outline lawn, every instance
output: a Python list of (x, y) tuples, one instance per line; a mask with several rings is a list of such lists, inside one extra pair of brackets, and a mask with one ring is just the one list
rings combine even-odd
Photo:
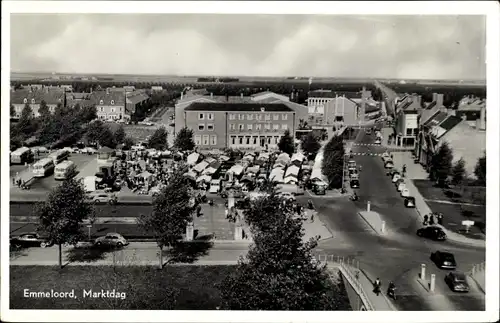
[(459, 187), (452, 189), (445, 189), (435, 186), (433, 182), (429, 180), (413, 180), (413, 182), (416, 187), (425, 199), (434, 200), (442, 200), (459, 203), (464, 203), (479, 204), (486, 205), (486, 187), (472, 186), (464, 186), (463, 190)]
[[(73, 266), (60, 270), (56, 267), (42, 266), (10, 266), (10, 309), (136, 309), (159, 310), (215, 310), (221, 302), (218, 284), (228, 275), (234, 272), (235, 266), (166, 266), (163, 270), (159, 270), (155, 267), (137, 266)], [(23, 295), (25, 289), (35, 292), (69, 292), (73, 290), (75, 297), (61, 298), (28, 298)], [(125, 293), (124, 299), (118, 298), (83, 298), (84, 291), (110, 291), (115, 290), (116, 294)], [(341, 301), (338, 310), (350, 310), (347, 294), (343, 285), (339, 283), (333, 292), (340, 293), (339, 297)]]

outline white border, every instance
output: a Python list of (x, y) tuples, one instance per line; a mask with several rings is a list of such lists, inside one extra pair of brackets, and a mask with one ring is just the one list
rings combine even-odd
[(8, 156), (9, 118), (5, 108), (9, 106), (10, 48), (10, 13), (150, 13), (154, 9), (154, 13), (210, 13), (315, 14), (426, 14), (440, 15), (471, 14), (487, 15), (487, 82), (488, 104), (491, 108), (488, 112), (487, 143), (488, 186), (487, 195), (488, 230), (487, 239), (487, 295), (485, 312), (322, 312), (250, 312), (198, 311), (81, 311), (22, 310), (12, 311), (8, 309), (9, 281), (8, 267), (9, 257), (7, 238), (9, 234), (8, 208), (9, 202), (9, 189), (1, 189), (2, 213), (1, 235), (3, 242), (1, 246), (1, 257), (3, 265), (1, 269), (1, 318), (6, 321), (61, 322), (69, 321), (110, 322), (211, 322), (296, 322), (332, 322), (336, 321), (349, 322), (374, 321), (387, 322), (482, 322), (498, 320), (499, 299), (498, 294), (499, 279), (498, 262), (498, 242), (499, 221), (498, 217), (499, 175), (498, 171), (499, 159), (498, 141), (499, 135), (498, 119), (499, 93), (500, 86), (499, 77), (499, 7), (496, 2), (484, 1), (456, 2), (268, 2), (123, 2), (89, 1), (85, 2), (67, 1), (2, 1), (2, 89), (2, 142), (2, 187), (9, 187)]

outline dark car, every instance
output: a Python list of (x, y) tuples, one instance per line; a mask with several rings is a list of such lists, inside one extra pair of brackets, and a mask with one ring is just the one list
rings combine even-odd
[(409, 196), (405, 198), (404, 203), (405, 207), (410, 208), (415, 208), (415, 204), (416, 202), (414, 197), (410, 196)]
[(427, 238), (438, 241), (442, 241), (446, 240), (446, 235), (444, 231), (439, 227), (434, 226), (431, 226), (427, 227), (421, 228), (417, 230), (417, 234), (418, 236)]
[(351, 188), (358, 188), (360, 187), (359, 180), (351, 180), (350, 183)]
[(437, 251), (431, 254), (431, 260), (435, 263), (438, 268), (445, 269), (456, 269), (457, 265), (453, 254), (448, 252)]
[(469, 292), (470, 289), (465, 274), (461, 272), (451, 272), (445, 276), (445, 281), (452, 291), (457, 292)]
[(94, 241), (94, 245), (97, 247), (116, 247), (120, 248), (129, 244), (129, 242), (121, 235), (117, 233), (109, 233), (104, 236), (100, 237), (99, 237)]
[(366, 132), (367, 135), (371, 135), (372, 134), (372, 130), (371, 129), (367, 129)]
[(26, 233), (18, 236), (11, 237), (10, 240), (11, 245), (17, 247), (39, 247), (44, 248), (52, 245), (52, 243), (38, 234), (36, 233)]

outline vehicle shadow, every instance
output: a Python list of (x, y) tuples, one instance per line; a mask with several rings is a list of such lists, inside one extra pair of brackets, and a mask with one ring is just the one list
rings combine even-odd
[(206, 240), (197, 240), (195, 241), (185, 242), (183, 241), (178, 243), (170, 249), (164, 251), (164, 256), (168, 257), (167, 264), (184, 263), (193, 263), (201, 257), (207, 255), (209, 251), (213, 246), (213, 242)]
[(78, 246), (74, 248), (71, 248), (65, 251), (65, 256), (68, 263), (67, 264), (75, 262), (83, 262), (87, 263), (94, 262), (100, 260), (105, 260), (107, 253), (114, 252), (114, 249), (110, 247), (98, 247), (91, 245), (87, 245), (83, 246)]

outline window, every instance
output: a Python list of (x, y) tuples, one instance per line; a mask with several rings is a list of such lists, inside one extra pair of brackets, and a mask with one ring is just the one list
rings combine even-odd
[(239, 120), (244, 120), (244, 115), (243, 114), (239, 114), (238, 117)]
[(229, 114), (229, 120), (235, 120), (235, 114)]
[(256, 130), (261, 130), (261, 126), (263, 125), (259, 124), (256, 124)]
[(253, 144), (256, 145), (257, 143), (257, 137), (253, 137)]
[(229, 127), (230, 125), (230, 130), (235, 130), (236, 129), (235, 124), (230, 124)]
[(413, 135), (413, 128), (407, 128), (406, 131), (406, 135), (409, 136)]
[(282, 114), (282, 120), (287, 120), (288, 119), (288, 115), (286, 114)]
[(250, 143), (250, 138), (248, 135), (246, 138), (246, 144), (249, 145)]
[(212, 124), (207, 124), (207, 130), (209, 131), (213, 131), (214, 129), (214, 125)]
[(203, 135), (203, 145), (209, 145), (209, 135)]
[(279, 128), (279, 124), (273, 124), (273, 130), (278, 130)]
[(24, 98), (23, 102), (26, 104), (28, 102), (27, 98)]
[(200, 144), (201, 146), (201, 136), (199, 135), (195, 135), (194, 137), (195, 145), (199, 146)]
[(114, 105), (115, 103), (115, 101), (113, 100), (111, 100), (111, 105)]
[(267, 121), (271, 120), (271, 118), (270, 114), (266, 114), (265, 116), (265, 120)]
[(123, 110), (122, 106), (121, 108), (120, 106), (119, 111), (122, 112)]
[(258, 114), (257, 116), (256, 114), (256, 120), (262, 120), (262, 115)]
[(200, 120), (204, 120), (204, 114), (203, 113), (199, 113), (198, 118)]
[(35, 104), (35, 99), (31, 99), (31, 103), (34, 104)]
[(103, 107), (100, 107), (100, 111), (103, 112)]
[(335, 119), (336, 122), (343, 122), (344, 120), (343, 116), (336, 116)]
[(205, 129), (205, 125), (203, 124), (198, 124), (198, 130), (200, 131), (204, 131)]
[(267, 125), (266, 123), (264, 128), (267, 130), (270, 130), (271, 128), (271, 124), (268, 123)]
[(253, 120), (253, 114), (248, 114), (247, 117), (248, 120)]
[(211, 138), (210, 143), (212, 145), (216, 145), (217, 143), (217, 136), (214, 135), (209, 138)]
[(252, 124), (247, 124), (247, 128), (248, 130), (252, 130), (253, 126)]
[(243, 144), (243, 138), (241, 135), (239, 138), (239, 143), (240, 145)]
[(282, 124), (281, 127), (282, 130), (287, 130), (287, 124)]
[(115, 112), (115, 108), (111, 108), (111, 112)]
[(213, 120), (214, 118), (214, 114), (212, 113), (208, 113), (207, 116), (207, 120)]
[(244, 130), (244, 124), (240, 124), (239, 123), (238, 128), (240, 131), (243, 130)]
[(236, 137), (235, 136), (231, 136), (231, 141), (233, 145), (236, 143)]
[[(99, 103), (101, 104), (99, 105), (101, 105), (105, 104), (104, 103), (103, 99), (102, 101), (101, 99)], [(102, 111), (102, 110), (101, 109), (101, 111)]]
[(278, 114), (274, 114), (273, 116), (273, 120), (275, 121), (279, 120), (279, 115)]

